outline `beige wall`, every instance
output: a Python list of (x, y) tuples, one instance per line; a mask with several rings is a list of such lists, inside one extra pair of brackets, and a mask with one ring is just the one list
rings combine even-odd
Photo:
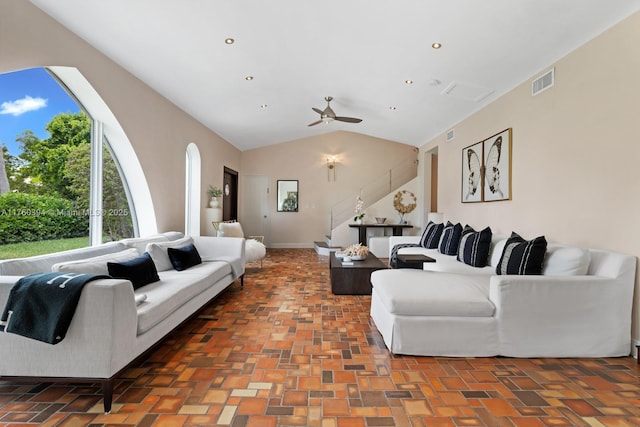
[[(130, 140), (142, 166), (151, 194), (156, 214), (159, 231), (174, 230), (184, 231), (185, 149), (190, 142), (197, 143), (202, 159), (202, 208), (207, 203), (206, 190), (210, 183), (222, 187), (223, 165), (239, 171), (241, 152), (185, 113), (142, 82), (60, 25), (27, 1), (0, 1), (0, 73), (41, 66), (65, 66), (76, 67), (92, 85), (104, 100), (119, 121)], [(204, 214), (202, 220), (204, 233)]]
[[(508, 234), (513, 230), (528, 238), (544, 234), (548, 240), (623, 252), (640, 256), (640, 191), (638, 174), (640, 155), (640, 57), (636, 43), (640, 38), (640, 14), (636, 14), (547, 68), (555, 65), (556, 77), (555, 86), (532, 98), (530, 80), (524, 83), (477, 113), (455, 126), (456, 140), (445, 144), (443, 134), (420, 148), (425, 152), (438, 146), (439, 170), (438, 208), (449, 220), (465, 222), (473, 226), (490, 225), (495, 233)], [(466, 204), (460, 202), (462, 148), (484, 139), (508, 127), (513, 128), (512, 201)], [(634, 338), (639, 340), (640, 328), (638, 275), (637, 274), (634, 311)]]
[[(355, 198), (360, 188), (375, 180), (399, 164), (416, 158), (415, 147), (351, 132), (340, 131), (246, 151), (242, 153), (242, 175), (263, 175), (269, 177), (271, 193), (269, 199), (271, 247), (311, 247), (314, 241), (322, 241), (329, 230), (330, 212), (333, 205), (347, 198), (353, 198), (353, 206), (355, 210)], [(276, 212), (276, 183), (278, 179), (299, 179), (299, 213)], [(337, 160), (335, 181), (328, 181), (326, 160), (328, 156), (335, 156)]]

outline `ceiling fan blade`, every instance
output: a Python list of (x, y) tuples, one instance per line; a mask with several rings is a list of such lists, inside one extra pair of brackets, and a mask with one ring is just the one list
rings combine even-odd
[(358, 123), (362, 122), (362, 119), (358, 118), (346, 117), (341, 117), (337, 116), (339, 117), (334, 117), (335, 120), (345, 122), (354, 123)]
[(324, 98), (327, 102), (327, 107), (323, 110), (313, 107), (312, 106), (312, 110), (320, 115), (320, 120), (319, 120), (308, 125), (309, 126), (313, 126), (323, 122), (329, 122), (334, 120), (351, 123), (359, 123), (363, 120), (359, 118), (347, 117), (343, 117), (337, 116), (330, 106), (330, 102), (334, 99), (332, 97), (328, 96)]
[(335, 112), (332, 110), (330, 106), (327, 106), (323, 113), (325, 115), (328, 117), (335, 118), (336, 116)]

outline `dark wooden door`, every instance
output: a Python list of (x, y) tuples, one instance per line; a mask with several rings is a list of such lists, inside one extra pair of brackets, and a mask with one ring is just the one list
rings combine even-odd
[(238, 172), (224, 166), (223, 189), (223, 220), (238, 220)]

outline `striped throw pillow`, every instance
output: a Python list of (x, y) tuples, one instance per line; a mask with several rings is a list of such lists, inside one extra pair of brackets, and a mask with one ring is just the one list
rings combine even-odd
[(489, 226), (477, 233), (472, 227), (466, 225), (462, 232), (457, 257), (458, 260), (468, 265), (475, 267), (486, 267), (492, 239), (492, 232)]
[(521, 275), (540, 275), (541, 273), (547, 246), (547, 242), (544, 235), (528, 241), (513, 231), (511, 236), (506, 243), (500, 260), (497, 266), (496, 273), (499, 275), (506, 275), (510, 274)]
[(436, 249), (440, 240), (442, 232), (444, 228), (444, 224), (441, 223), (437, 224), (431, 221), (429, 221), (421, 237), (420, 242), (420, 246), (429, 249)]
[(462, 227), (460, 223), (454, 225), (449, 221), (443, 230), (438, 249), (440, 253), (447, 255), (456, 255), (458, 250), (460, 240), (462, 232)]

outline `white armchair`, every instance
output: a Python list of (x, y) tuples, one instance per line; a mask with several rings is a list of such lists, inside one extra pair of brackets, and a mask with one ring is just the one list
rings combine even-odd
[(260, 261), (260, 266), (262, 269), (262, 262), (266, 254), (266, 248), (264, 244), (264, 236), (245, 236), (244, 232), (240, 223), (235, 221), (233, 222), (222, 222), (218, 224), (218, 237), (241, 237), (246, 239), (245, 254), (246, 262), (255, 262)]

